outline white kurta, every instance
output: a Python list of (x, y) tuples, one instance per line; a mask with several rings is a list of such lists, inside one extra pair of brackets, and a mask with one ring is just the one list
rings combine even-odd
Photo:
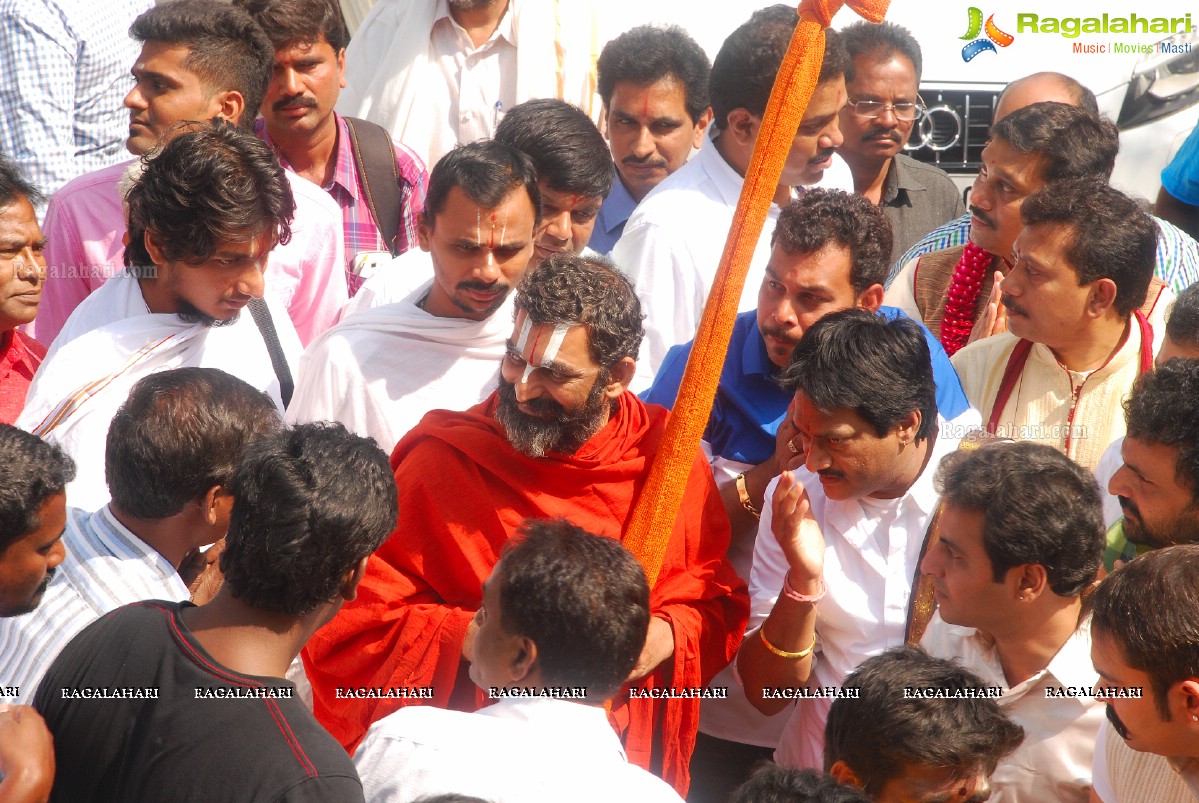
[[(1057, 449), (1089, 470), (1094, 470), (1104, 452), (1113, 441), (1124, 436), (1126, 426), (1122, 404), (1139, 374), (1141, 359), (1141, 335), (1139, 326), (1132, 320), (1124, 343), (1105, 364), (1085, 377), (1070, 372), (1059, 363), (1051, 350), (1043, 344), (1034, 344), (1004, 408), (998, 417), (996, 433), (1002, 437), (1044, 443)], [(965, 346), (951, 359), (970, 404), (980, 412), (984, 424), (990, 420), (1009, 359), (1019, 339), (1008, 331)], [(1149, 322), (1155, 332), (1164, 333), (1164, 325), (1150, 317)], [(1160, 337), (1155, 336), (1149, 359), (1160, 344)]]
[[(725, 246), (744, 180), (723, 158), (711, 138), (706, 136), (700, 151), (684, 165), (654, 188), (635, 209), (609, 256), (632, 280), (645, 317), (645, 335), (631, 389), (637, 393), (649, 387), (669, 348), (693, 339)], [(743, 287), (738, 311), (755, 309), (770, 252), (770, 239), (782, 208), (772, 202)], [(836, 155), (832, 166), (816, 186), (853, 192), (852, 177), (846, 164)]]
[[(817, 644), (810, 683), (812, 687), (838, 687), (852, 670), (866, 658), (903, 643), (912, 586), (925, 533), (938, 502), (932, 478), (942, 458), (957, 448), (959, 438), (933, 435), (931, 456), (924, 470), (902, 498), (886, 499), (861, 498), (838, 501), (826, 498), (818, 476), (802, 467), (794, 473), (807, 492), (813, 516), (821, 528), (826, 544), (824, 576), (828, 594), (817, 604)], [(785, 555), (771, 531), (773, 497), (778, 483), (777, 477), (767, 488), (750, 577), (751, 612), (748, 630), (756, 629), (766, 620), (779, 596), (788, 567)], [(798, 701), (783, 734), (774, 758), (782, 765), (823, 769), (824, 726), (832, 700), (811, 698)], [(944, 421), (939, 418), (936, 433), (945, 432)]]
[(302, 356), (296, 392), (287, 414), (289, 423), (336, 419), (360, 435), (372, 437), (389, 455), (400, 438), (431, 409), (464, 410), (484, 400), (496, 387), (498, 370), (505, 353), (505, 342), (512, 330), (512, 293), (502, 307), (483, 321), (433, 316), (415, 305), (428, 293), (428, 280), (402, 301), (359, 311), (316, 340)]
[(1045, 668), (1012, 688), (1008, 685), (993, 642), (974, 629), (946, 624), (937, 612), (929, 624), (920, 643), (932, 656), (954, 660), (980, 677), (986, 686), (1004, 689), (997, 703), (1025, 732), (1024, 740), (1017, 750), (1000, 762), (990, 779), (993, 803), (1039, 803), (1049, 801), (1085, 803), (1089, 798), (1096, 737), (1104, 715), (1104, 703), (1088, 696), (1061, 696), (1060, 689), (1079, 690), (1097, 687), (1099, 678), (1092, 665), (1090, 655), (1091, 641), (1089, 620), (1083, 623), (1058, 651)]
[[(222, 326), (186, 323), (174, 314), (150, 314), (136, 279), (122, 272), (105, 283), (77, 308), (55, 340), (30, 386), (25, 409), (16, 425), (61, 446), (76, 461), (77, 477), (67, 488), (68, 504), (88, 511), (97, 509), (109, 500), (104, 467), (105, 444), (110, 421), (138, 379), (155, 372), (184, 367), (218, 368), (269, 394), (282, 413), (279, 383), (265, 344), (249, 310), (243, 310), (234, 323)], [(285, 310), (268, 297), (267, 301), (283, 352), (294, 376), (302, 348)]]

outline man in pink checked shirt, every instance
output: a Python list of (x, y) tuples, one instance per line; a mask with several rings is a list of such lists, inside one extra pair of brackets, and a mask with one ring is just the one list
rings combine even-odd
[[(178, 133), (180, 123), (221, 118), (246, 127), (265, 93), (274, 57), (270, 41), (249, 15), (218, 0), (170, 0), (155, 6), (136, 19), (129, 33), (144, 46), (132, 70), (134, 84), (124, 102), (131, 115), (127, 150), (140, 157)], [(126, 234), (120, 183), (136, 160), (90, 173), (71, 181), (51, 199), (45, 223), (48, 276), (34, 335), (49, 346), (78, 304), (122, 268)], [(337, 206), (316, 186), (288, 172), (296, 207), (291, 240), (273, 251), (265, 269), (266, 293), (285, 306), (303, 344), (332, 325), (348, 296), (344, 273), (344, 250)]]
[(345, 49), (348, 38), (336, 0), (234, 0), (234, 5), (249, 12), (268, 35), (275, 50), (273, 74), (260, 108), (262, 116), (255, 124), (255, 132), (272, 146), (284, 167), (323, 188), (340, 207), (350, 296), (354, 294), (375, 267), (409, 250), (417, 243), (417, 222), (423, 206), (428, 177), (423, 160), (403, 144), (392, 142), (385, 129), (364, 120), (348, 119), (333, 112), (345, 80)]

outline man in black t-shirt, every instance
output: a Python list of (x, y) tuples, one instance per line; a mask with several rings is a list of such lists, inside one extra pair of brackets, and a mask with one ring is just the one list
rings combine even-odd
[(226, 548), (219, 561), (226, 583), (206, 606), (150, 601), (119, 608), (86, 628), (62, 651), (40, 684), (34, 703), (54, 735), (58, 763), (52, 801), (330, 801), (337, 803), (363, 801), (362, 788), (349, 757), (308, 712), (284, 674), (308, 638), (354, 596), (368, 558), (397, 524), (397, 492), (386, 457), (372, 441), (349, 434), (341, 425), (311, 424), (254, 441), (241, 459), (230, 487), (234, 502)]

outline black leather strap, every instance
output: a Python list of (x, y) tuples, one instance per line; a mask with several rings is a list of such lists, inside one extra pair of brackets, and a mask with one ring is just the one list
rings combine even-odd
[(280, 396), (285, 409), (289, 404), (294, 392), (294, 383), (276, 331), (270, 311), (264, 299), (255, 297), (248, 304), (254, 322), (260, 333), (265, 344), (280, 387)]
[(403, 199), (396, 163), (394, 146), (389, 134), (383, 127), (362, 119), (345, 117), (358, 173), (365, 189), (367, 205), (389, 252), (394, 256), (399, 256), (397, 238)]

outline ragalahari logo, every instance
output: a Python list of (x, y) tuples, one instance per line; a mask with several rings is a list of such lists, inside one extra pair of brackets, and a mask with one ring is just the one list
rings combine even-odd
[[(972, 40), (962, 48), (962, 57), (965, 62), (971, 61), (982, 52), (996, 52), (996, 44), (1000, 47), (1008, 47), (1014, 40), (1013, 36), (1001, 30), (996, 26), (992, 15), (987, 18), (984, 27), (982, 10), (971, 6), (968, 10), (968, 31), (959, 39)], [(978, 38), (981, 32), (985, 32), (985, 38)]]

